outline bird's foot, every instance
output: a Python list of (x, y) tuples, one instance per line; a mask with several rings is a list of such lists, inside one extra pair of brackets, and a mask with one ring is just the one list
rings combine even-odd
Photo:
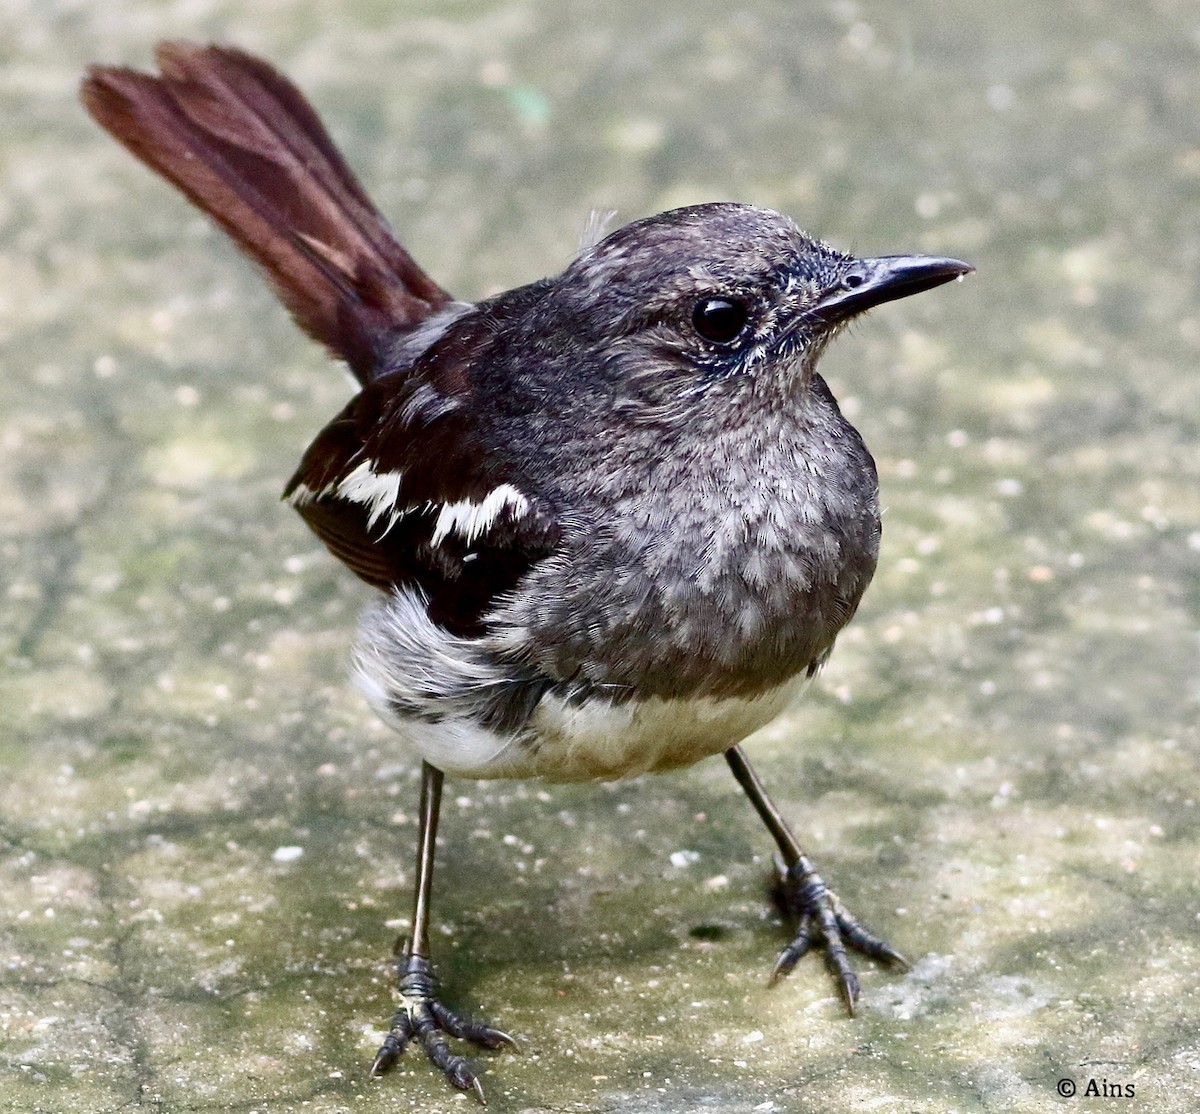
[(779, 897), (784, 910), (796, 918), (797, 924), (794, 938), (779, 954), (770, 978), (771, 986), (788, 975), (803, 956), (813, 949), (819, 949), (848, 1013), (853, 1017), (859, 993), (859, 980), (850, 963), (849, 952), (855, 952), (888, 966), (907, 970), (910, 965), (903, 955), (862, 926), (845, 908), (836, 894), (829, 890), (807, 857), (802, 855), (796, 863), (782, 871)]
[(489, 1049), (497, 1049), (506, 1046), (516, 1048), (516, 1042), (506, 1033), (482, 1024), (464, 1020), (441, 1003), (436, 994), (437, 987), (430, 961), (422, 956), (406, 955), (400, 961), (399, 987), (402, 1003), (390, 1021), (389, 1031), (378, 1051), (372, 1069), (372, 1075), (381, 1075), (391, 1067), (411, 1041), (417, 1041), (434, 1067), (443, 1073), (450, 1084), (461, 1090), (472, 1091), (481, 1105), (487, 1105), (482, 1086), (464, 1057), (451, 1053), (446, 1036), (468, 1041)]

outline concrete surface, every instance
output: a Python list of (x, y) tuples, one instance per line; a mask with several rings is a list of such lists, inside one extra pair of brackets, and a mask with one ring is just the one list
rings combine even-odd
[(446, 997), (518, 1035), (526, 1055), (478, 1057), (494, 1111), (1194, 1111), (1200, 1101), (1197, 783), (1200, 584), (1200, 226), (1200, 14), (1188, 3), (932, 3), (425, 3), (370, 0), (9, 0), (0, 7), (0, 589), (0, 795), (1, 1111), (464, 1111), (472, 1108), (411, 1054), (383, 1081), (366, 1074), (392, 999), (387, 955), (408, 914), (417, 771), (346, 682), (346, 652), (367, 590), (336, 566), (277, 496), (309, 438), (349, 395), (344, 377), (299, 335), (223, 238), (93, 127), (76, 104), (75, 85), (89, 60), (146, 64), (159, 37), (222, 38), (267, 54), (306, 88), (415, 256), (452, 292), (474, 297), (560, 268), (594, 206), (631, 218), (681, 203), (729, 197), (777, 207), (844, 248), (962, 255), (979, 266), (969, 282), (881, 309), (837, 345), (824, 370), (879, 459), (887, 510), (881, 570), (862, 610), (805, 702), (748, 747), (832, 884), (869, 923), (918, 960), (910, 975), (863, 970), (862, 1015), (845, 1021), (817, 960), (771, 991), (765, 978), (785, 932), (765, 898), (769, 843), (720, 761), (674, 776), (600, 788), (450, 783), (435, 904)]

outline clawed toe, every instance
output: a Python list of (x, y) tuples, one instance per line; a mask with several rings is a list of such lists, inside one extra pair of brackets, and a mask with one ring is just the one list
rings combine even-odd
[(783, 979), (810, 950), (819, 949), (848, 1013), (853, 1017), (859, 995), (859, 980), (850, 963), (849, 952), (856, 952), (890, 967), (908, 969), (910, 965), (903, 955), (871, 933), (852, 916), (833, 892), (829, 890), (806, 856), (801, 856), (798, 861), (785, 871), (781, 879), (781, 899), (787, 911), (797, 918), (797, 926), (793, 940), (779, 953), (770, 978), (771, 986)]
[(447, 1041), (447, 1036), (471, 1042), (487, 1049), (512, 1048), (519, 1051), (513, 1038), (500, 1030), (461, 1018), (442, 1003), (436, 996), (436, 984), (429, 961), (421, 956), (406, 956), (402, 962), (400, 985), (402, 1003), (390, 1022), (389, 1031), (376, 1054), (371, 1075), (378, 1076), (389, 1070), (412, 1041), (419, 1043), (428, 1059), (445, 1077), (452, 1086), (464, 1091), (472, 1091), (481, 1105), (487, 1105), (482, 1085), (465, 1058), (452, 1052)]

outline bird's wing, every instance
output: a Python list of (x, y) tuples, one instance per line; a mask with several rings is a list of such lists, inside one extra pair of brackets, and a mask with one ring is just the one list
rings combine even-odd
[(314, 440), (284, 495), (334, 555), (362, 579), (385, 591), (397, 586), (417, 586), (428, 599), (430, 617), (452, 631), (466, 634), (480, 632), (482, 620), (499, 596), (511, 589), (530, 567), (552, 551), (560, 533), (552, 507), (480, 431), (475, 384), (496, 331), (482, 314), (474, 314), (454, 323), (413, 366), (370, 382)]

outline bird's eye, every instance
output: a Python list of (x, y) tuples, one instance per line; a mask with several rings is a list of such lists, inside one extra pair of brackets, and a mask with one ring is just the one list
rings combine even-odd
[(748, 320), (748, 313), (744, 304), (739, 301), (723, 297), (710, 296), (699, 299), (692, 310), (692, 324), (698, 334), (704, 339), (714, 343), (723, 344), (730, 343), (742, 333)]

